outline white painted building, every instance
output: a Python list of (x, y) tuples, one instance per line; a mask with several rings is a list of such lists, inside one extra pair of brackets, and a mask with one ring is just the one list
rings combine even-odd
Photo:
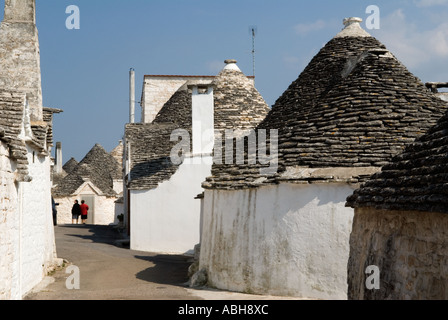
[(51, 170), (52, 126), (53, 114), (62, 110), (43, 108), (42, 101), (39, 42), (35, 22), (35, 0), (17, 0), (15, 1), (5, 1), (5, 12), (4, 19), (0, 27), (0, 201), (0, 300), (20, 300), (42, 280), (60, 262), (56, 254), (51, 199)]
[(100, 145), (96, 144), (79, 163), (75, 163), (69, 172), (65, 173), (65, 176), (58, 179), (57, 184), (53, 186), (52, 193), (56, 202), (59, 203), (57, 220), (58, 224), (72, 224), (72, 215), (71, 211), (76, 199), (80, 204), (83, 199), (89, 206), (89, 210), (87, 224), (102, 225), (109, 225), (118, 224), (118, 220), (117, 216), (123, 212), (116, 212), (121, 209), (116, 202), (123, 194), (122, 165), (118, 160), (122, 151), (120, 142), (119, 146), (109, 153)]
[(323, 47), (301, 74), (277, 101), (266, 118), (257, 128), (257, 132), (278, 130), (278, 141), (272, 134), (268, 144), (268, 154), (279, 169), (274, 173), (263, 172), (267, 165), (233, 164), (212, 166), (212, 175), (202, 184), (205, 189), (199, 272), (207, 274), (209, 286), (220, 289), (257, 294), (280, 295), (324, 299), (347, 299), (347, 266), (349, 254), (349, 241), (353, 220), (353, 210), (345, 207), (346, 199), (367, 177), (376, 172), (407, 145), (437, 121), (447, 108), (378, 41), (361, 28), (359, 18), (344, 19), (345, 28)]
[[(26, 105), (25, 94), (20, 92), (0, 91), (0, 235), (0, 279), (0, 300), (20, 299), (38, 284), (60, 262), (57, 258), (54, 235), (53, 219), (51, 201), (51, 182), (50, 178), (51, 162), (46, 136), (38, 137), (39, 133), (47, 130), (48, 126), (43, 122), (38, 124), (26, 120), (30, 115)], [(17, 118), (24, 120), (11, 121), (11, 114), (24, 116)]]
[[(219, 76), (199, 80), (194, 77), (183, 78), (183, 82), (174, 94), (168, 89), (169, 99), (160, 110), (152, 123), (131, 123), (126, 126), (125, 141), (125, 171), (126, 175), (125, 188), (125, 210), (129, 227), (131, 249), (135, 250), (173, 254), (193, 253), (194, 247), (200, 242), (201, 210), (201, 202), (194, 198), (203, 191), (201, 184), (211, 173), (213, 158), (212, 154), (216, 130), (253, 127), (262, 120), (269, 110), (266, 104), (253, 85), (253, 80), (245, 76), (236, 65), (236, 61), (230, 59)], [(180, 161), (176, 163), (171, 156), (173, 148), (180, 151)], [(245, 104), (236, 102), (232, 97), (241, 97), (241, 101), (249, 101)], [(153, 88), (156, 96), (151, 100), (156, 100), (165, 95), (161, 95)], [(144, 94), (144, 99), (149, 99), (148, 94)], [(163, 83), (161, 91), (166, 88)]]

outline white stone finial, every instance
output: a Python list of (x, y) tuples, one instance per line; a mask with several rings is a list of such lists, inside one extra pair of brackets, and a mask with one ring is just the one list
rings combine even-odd
[(228, 70), (241, 71), (237, 65), (237, 60), (232, 59), (228, 59), (223, 62), (227, 65), (224, 68), (224, 70)]
[(346, 28), (351, 25), (355, 23), (360, 24), (363, 20), (362, 18), (356, 17), (351, 17), (349, 18), (345, 18), (343, 21), (343, 23)]
[(344, 26), (345, 26), (343, 30), (336, 35), (335, 38), (346, 37), (371, 37), (371, 35), (362, 28), (361, 25), (362, 19), (357, 17), (351, 17), (349, 18), (345, 18), (343, 21)]

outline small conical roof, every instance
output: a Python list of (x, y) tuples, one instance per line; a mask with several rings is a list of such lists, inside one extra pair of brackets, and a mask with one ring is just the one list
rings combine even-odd
[(191, 93), (188, 89), (187, 83), (175, 92), (173, 95), (165, 104), (159, 112), (156, 117), (153, 123), (174, 123), (179, 125), (179, 128), (182, 128), (186, 130), (191, 130), (192, 122), (192, 98)]
[(118, 144), (110, 153), (121, 166), (123, 162), (123, 154), (124, 148), (122, 140), (120, 140)]
[(113, 181), (116, 180), (122, 179), (121, 167), (117, 160), (99, 144), (96, 144), (86, 155), (81, 162), (79, 162), (63, 180), (58, 183), (57, 187), (53, 190), (53, 194), (57, 196), (64, 196), (73, 194), (84, 182), (88, 180), (90, 181), (105, 194), (110, 195), (114, 195), (116, 194), (113, 188)]
[(78, 161), (74, 158), (72, 157), (71, 159), (64, 164), (63, 169), (67, 174), (71, 173), (75, 169), (78, 164)]
[(95, 145), (86, 155), (80, 163), (81, 164), (85, 164), (89, 166), (104, 172), (104, 174), (108, 175), (115, 179), (121, 179), (121, 168), (119, 164), (113, 156), (109, 153), (99, 144), (95, 144)]
[(253, 81), (249, 80), (247, 76), (241, 71), (237, 65), (237, 60), (229, 59), (225, 61), (225, 66), (213, 81), (214, 89), (215, 125), (215, 130), (232, 129), (242, 129), (242, 130), (255, 128), (267, 115), (270, 109), (261, 95), (255, 87)]

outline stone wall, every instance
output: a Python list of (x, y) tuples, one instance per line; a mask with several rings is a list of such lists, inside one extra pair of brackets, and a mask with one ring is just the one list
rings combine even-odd
[(38, 37), (38, 32), (35, 23), (35, 0), (23, 0), (21, 1), (5, 1), (5, 18), (0, 27), (0, 87), (4, 88), (20, 90), (27, 93), (27, 97), (31, 111), (31, 120), (42, 120), (43, 116), (42, 105), (42, 95), (40, 65), (40, 53)]
[[(391, 211), (368, 208), (356, 208), (355, 213), (352, 233), (350, 239), (350, 256), (348, 266), (348, 299), (390, 299), (397, 300), (406, 299), (427, 300), (431, 299), (444, 300), (448, 299), (448, 248), (446, 240), (448, 233), (448, 216), (443, 213), (414, 211)], [(378, 266), (380, 273), (380, 289), (367, 290), (365, 283), (367, 276), (365, 272), (366, 268), (371, 265)]]

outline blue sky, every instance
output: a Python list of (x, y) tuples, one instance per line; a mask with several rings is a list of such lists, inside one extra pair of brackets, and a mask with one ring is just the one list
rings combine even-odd
[[(63, 162), (73, 157), (80, 161), (96, 142), (110, 152), (123, 136), (125, 124), (128, 120), (128, 77), (130, 67), (136, 70), (136, 96), (139, 101), (144, 74), (216, 75), (224, 65), (223, 60), (230, 58), (236, 59), (241, 70), (248, 75), (252, 75), (252, 44), (249, 26), (256, 26), (256, 86), (269, 105), (274, 104), (276, 100), (299, 75), (319, 49), (341, 30), (343, 17), (359, 16), (365, 20), (370, 16), (365, 9), (370, 5), (376, 5), (380, 10), (380, 30), (366, 30), (384, 43), (415, 75), (424, 81), (448, 81), (448, 0), (404, 0), (382, 1), (344, 0), (339, 1), (323, 0), (306, 1), (290, 0), (131, 0), (127, 1), (119, 0), (37, 0), (37, 23), (40, 41), (43, 94), (45, 107), (61, 108), (65, 112), (55, 116), (55, 140), (63, 143)], [(68, 30), (65, 25), (68, 15), (65, 10), (71, 4), (80, 8), (80, 30)], [(138, 121), (141, 107), (137, 104), (136, 109)]]

